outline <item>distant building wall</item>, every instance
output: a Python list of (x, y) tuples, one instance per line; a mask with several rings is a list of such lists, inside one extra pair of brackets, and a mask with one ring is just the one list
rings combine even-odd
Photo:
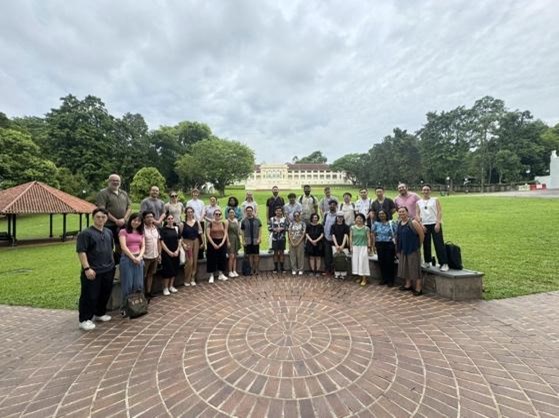
[(549, 184), (547, 184), (547, 189), (559, 189), (559, 158), (555, 149), (551, 154), (550, 163), (550, 167)]

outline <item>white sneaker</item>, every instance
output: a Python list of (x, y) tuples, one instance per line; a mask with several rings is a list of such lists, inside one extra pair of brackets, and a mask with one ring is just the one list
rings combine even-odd
[(225, 281), (229, 280), (228, 279), (225, 275), (222, 274), (224, 273), (220, 273), (218, 277), (218, 280)]
[(90, 331), (96, 328), (95, 324), (90, 320), (86, 320), (79, 323), (79, 328), (85, 331)]
[(95, 316), (94, 314), (93, 320), (96, 321), (103, 322), (107, 322), (111, 320), (113, 318), (109, 315), (106, 314), (101, 316)]
[(184, 285), (186, 287), (190, 286), (190, 282), (184, 282), (183, 286)]
[(196, 286), (196, 282), (195, 281), (191, 281), (190, 284), (190, 286)]
[(170, 292), (168, 288), (164, 288), (163, 291), (163, 295), (165, 296), (169, 296), (170, 294)]
[(235, 276), (233, 272), (229, 272), (228, 277), (230, 278), (234, 278)]
[(214, 283), (214, 277), (212, 273), (209, 278), (209, 283), (212, 284)]
[(428, 268), (430, 267), (430, 263), (425, 262), (420, 265), (424, 268)]
[(440, 267), (440, 271), (445, 272), (446, 272), (450, 269), (449, 268), (448, 264), (445, 264)]
[(234, 276), (235, 277), (237, 277), (235, 278), (239, 277), (239, 275), (236, 271), (233, 272)]
[(172, 285), (169, 289), (170, 292), (172, 293), (176, 293), (179, 291), (173, 286)]
[(298, 273), (299, 275), (303, 275), (303, 271), (299, 271)]
[(296, 275), (298, 273), (296, 271), (292, 271), (292, 275)]

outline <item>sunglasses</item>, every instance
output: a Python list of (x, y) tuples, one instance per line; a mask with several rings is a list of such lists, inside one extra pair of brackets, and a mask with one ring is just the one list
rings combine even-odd
[(220, 216), (223, 214), (219, 213), (214, 213), (214, 216)]
[(173, 195), (169, 196), (173, 198), (175, 197), (177, 197), (179, 196), (175, 194)]

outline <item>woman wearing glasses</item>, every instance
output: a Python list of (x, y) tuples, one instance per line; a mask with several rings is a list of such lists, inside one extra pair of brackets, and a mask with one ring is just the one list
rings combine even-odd
[(208, 222), (206, 230), (207, 246), (207, 271), (210, 275), (209, 279), (209, 283), (214, 283), (214, 273), (218, 272), (218, 279), (224, 281), (228, 279), (224, 274), (227, 267), (227, 260), (226, 255), (227, 249), (228, 227), (228, 222), (223, 218), (221, 209), (216, 209), (213, 213), (213, 219)]
[(432, 259), (431, 246), (431, 242), (433, 239), (438, 263), (440, 264), (440, 270), (444, 272), (449, 270), (442, 228), (442, 209), (439, 200), (431, 196), (431, 186), (427, 184), (422, 187), (422, 197), (417, 203), (416, 212), (419, 217), (418, 221), (421, 223), (425, 237), (423, 243), (423, 248), (424, 262), (423, 267), (429, 267)]
[(170, 191), (170, 201), (164, 205), (164, 212), (172, 215), (177, 226), (181, 225), (181, 217), (184, 210), (184, 206), (183, 206), (182, 202), (178, 201), (178, 193), (174, 191)]

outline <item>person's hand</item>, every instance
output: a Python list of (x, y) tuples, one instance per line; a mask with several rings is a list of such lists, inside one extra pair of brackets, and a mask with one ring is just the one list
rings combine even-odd
[(125, 224), (125, 220), (121, 218), (122, 219), (118, 219), (116, 222), (116, 225), (120, 227), (124, 226)]
[(162, 258), (160, 253), (157, 258), (158, 263), (161, 263), (161, 258)]
[(427, 229), (426, 226), (422, 225), (422, 230), (423, 228), (424, 233), (427, 233)]
[(434, 228), (435, 232), (438, 233), (440, 232), (440, 223), (436, 223), (436, 224)]
[(138, 256), (139, 257), (133, 257), (132, 262), (133, 260), (133, 263), (137, 265), (141, 264), (142, 258)]
[(87, 279), (90, 280), (94, 280), (96, 277), (96, 273), (93, 269), (89, 268), (91, 269), (87, 270), (84, 272)]
[(259, 245), (261, 241), (259, 237), (255, 242), (255, 245)]

